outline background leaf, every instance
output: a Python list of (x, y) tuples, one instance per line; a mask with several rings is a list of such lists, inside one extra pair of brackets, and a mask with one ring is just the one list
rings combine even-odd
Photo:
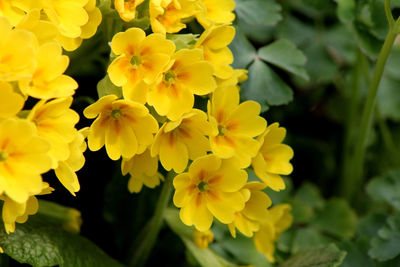
[(236, 7), (236, 11), (238, 16), (240, 20), (242, 20), (251, 25), (259, 25), (268, 26), (275, 25), (282, 18), (280, 14), (281, 8), (279, 4), (277, 4), (275, 0), (235, 0)]
[(380, 261), (384, 261), (389, 260), (394, 258), (400, 254), (400, 214), (397, 214), (388, 218), (385, 226), (378, 231), (378, 235), (371, 240), (371, 248), (369, 251), (369, 255), (374, 258)]
[(58, 265), (62, 267), (106, 267), (113, 266), (118, 267), (122, 265), (110, 257), (99, 248), (86, 238), (65, 231), (59, 226), (49, 224), (37, 216), (33, 216), (25, 224), (18, 224), (14, 233), (7, 235), (2, 224), (0, 228), (0, 243), (6, 254), (21, 263), (27, 263), (36, 266), (51, 266)]
[(310, 79), (309, 78), (304, 66), (306, 62), (306, 58), (302, 52), (296, 48), (294, 44), (287, 40), (283, 39), (275, 42), (267, 46), (262, 47), (258, 52), (259, 57), (267, 62), (268, 62), (283, 69), (301, 77), (306, 80)]
[(346, 255), (346, 252), (340, 250), (333, 244), (329, 245), (321, 248), (306, 250), (299, 253), (293, 256), (279, 266), (282, 267), (311, 267), (309, 266), (318, 267), (334, 267), (339, 266), (342, 262)]
[(373, 200), (378, 201), (382, 201), (400, 211), (400, 171), (396, 170), (397, 171), (392, 171), (387, 174), (383, 176), (374, 178), (368, 183), (366, 188), (368, 193)]

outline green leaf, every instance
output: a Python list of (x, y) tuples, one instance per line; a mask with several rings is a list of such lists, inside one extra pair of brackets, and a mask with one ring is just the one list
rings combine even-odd
[(256, 59), (253, 64), (249, 68), (249, 77), (247, 81), (243, 84), (243, 88), (242, 95), (244, 99), (249, 100), (254, 100), (258, 101), (261, 105), (264, 112), (268, 107), (268, 105), (281, 105), (289, 103), (293, 98), (293, 93), (290, 87), (266, 64), (263, 61)]
[(371, 257), (380, 261), (386, 261), (394, 258), (400, 254), (400, 214), (398, 214), (388, 218), (386, 224), (378, 231), (378, 235), (371, 240), (371, 249), (369, 250), (369, 254)]
[(344, 239), (353, 237), (355, 232), (357, 218), (355, 213), (350, 207), (346, 201), (342, 199), (330, 199), (326, 204), (322, 212), (318, 214), (313, 223), (317, 228), (328, 233), (333, 235), (339, 238)]
[(362, 23), (355, 22), (353, 23), (354, 27), (353, 28), (355, 33), (357, 42), (361, 50), (365, 52), (370, 58), (375, 59), (378, 57), (380, 50), (382, 46), (383, 42), (372, 35), (366, 27), (367, 26), (360, 24)]
[(337, 3), (337, 15), (341, 22), (345, 23), (349, 23), (355, 19), (356, 4), (355, 0), (335, 0)]
[(371, 16), (371, 20), (373, 24), (370, 28), (370, 32), (376, 37), (381, 40), (385, 39), (388, 32), (389, 28), (385, 13), (384, 2), (383, 0), (370, 0), (369, 3), (369, 7)]
[(366, 190), (367, 188), (367, 192), (371, 197), (371, 198), (377, 201), (385, 202), (400, 211), (400, 171), (396, 170), (397, 171), (392, 171), (381, 177), (377, 177), (372, 179), (367, 185)]
[(98, 94), (99, 98), (103, 97), (104, 96), (112, 94), (116, 95), (120, 98), (122, 98), (122, 88), (120, 87), (115, 86), (111, 81), (108, 75), (106, 75), (103, 79), (98, 82), (97, 87)]
[(8, 235), (5, 231), (3, 225), (0, 225), (0, 243), (6, 254), (21, 263), (27, 263), (36, 266), (51, 266), (58, 265), (62, 267), (102, 267), (114, 266), (118, 267), (122, 265), (110, 257), (94, 244), (87, 239), (78, 235), (67, 232), (63, 230), (58, 226), (49, 224), (45, 221), (37, 216), (32, 216), (27, 223), (17, 225), (15, 232)]
[(346, 241), (339, 244), (339, 248), (346, 251), (347, 253), (346, 257), (341, 265), (341, 267), (352, 267), (356, 266), (371, 267), (377, 267), (371, 258), (367, 256), (367, 254), (369, 247), (369, 240), (366, 238), (362, 238), (349, 242), (351, 241)]
[(174, 42), (176, 47), (176, 51), (178, 51), (185, 48), (189, 49), (193, 47), (193, 46), (196, 42), (198, 36), (197, 34), (193, 34), (189, 33), (191, 34), (168, 34), (166, 38)]
[(235, 0), (236, 8), (236, 12), (240, 20), (242, 20), (251, 25), (257, 25), (270, 26), (274, 25), (279, 22), (282, 18), (281, 13), (280, 15), (281, 8), (279, 4), (277, 4), (275, 0)]
[(255, 57), (257, 52), (253, 46), (247, 39), (240, 28), (236, 28), (236, 34), (234, 39), (230, 45), (230, 49), (231, 49), (234, 55), (234, 61), (233, 66), (236, 68), (247, 68), (248, 65), (253, 61)]
[(400, 89), (399, 91), (400, 84), (400, 80), (396, 80), (385, 75), (382, 79), (378, 93), (377, 99), (380, 113), (383, 117), (391, 119), (398, 122), (400, 121)]
[(189, 227), (185, 225), (180, 221), (179, 217), (179, 213), (177, 209), (172, 208), (168, 208), (164, 213), (164, 217), (168, 225), (171, 229), (174, 232), (180, 237), (187, 248), (196, 259), (201, 266), (206, 267), (213, 266), (217, 267), (236, 266), (233, 264), (229, 263), (217, 255), (210, 249), (202, 249), (197, 246), (193, 241), (193, 227)]
[(371, 213), (367, 215), (360, 219), (357, 225), (357, 235), (363, 237), (370, 239), (375, 236), (380, 228), (384, 225), (387, 218), (387, 214), (383, 213)]
[(294, 197), (300, 200), (304, 203), (317, 210), (321, 210), (323, 207), (325, 203), (325, 201), (322, 196), (317, 186), (314, 185), (310, 183), (306, 182), (298, 189)]
[(330, 244), (330, 245), (320, 248), (313, 249), (302, 251), (295, 255), (290, 258), (282, 264), (281, 263), (280, 267), (311, 267), (309, 266), (316, 267), (339, 267), (346, 255), (346, 252), (338, 249), (334, 244)]
[(307, 250), (322, 246), (323, 245), (327, 245), (334, 241), (330, 238), (325, 236), (313, 227), (308, 227), (297, 230), (294, 235), (291, 251), (293, 255), (301, 251)]
[(275, 42), (267, 46), (261, 48), (258, 52), (259, 57), (264, 60), (289, 72), (293, 74), (297, 75), (306, 80), (310, 79), (304, 67), (306, 62), (306, 58), (302, 52), (296, 48), (294, 44), (288, 40), (282, 39)]

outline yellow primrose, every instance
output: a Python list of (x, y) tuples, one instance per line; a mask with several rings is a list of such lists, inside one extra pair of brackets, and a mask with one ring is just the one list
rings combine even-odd
[(160, 180), (163, 180), (163, 176), (158, 172), (158, 158), (150, 156), (150, 150), (148, 149), (140, 155), (136, 155), (129, 159), (123, 159), (121, 167), (123, 175), (130, 174), (130, 178), (128, 182), (128, 189), (131, 193), (135, 192), (136, 193), (140, 192), (143, 186), (144, 185), (150, 188), (154, 188), (160, 184)]
[(9, 84), (4, 82), (0, 82), (0, 120), (6, 118), (14, 116), (23, 108), (25, 102), (23, 97), (19, 94), (15, 92), (14, 93), (13, 87)]
[(83, 39), (87, 39), (91, 37), (96, 33), (97, 29), (100, 24), (102, 19), (102, 15), (100, 9), (96, 7), (96, 0), (89, 0), (84, 8), (88, 15), (88, 20), (85, 24), (81, 26), (81, 32), (79, 36), (74, 38), (66, 36), (62, 34), (59, 34), (56, 39), (62, 45), (65, 50), (70, 51), (76, 50), (81, 44)]
[(77, 132), (76, 131), (76, 135), (72, 142), (69, 143), (69, 151), (70, 151), (68, 159), (64, 161), (60, 161), (57, 168), (54, 171), (59, 180), (68, 191), (73, 195), (80, 190), (80, 186), (78, 178), (76, 172), (83, 167), (85, 162), (85, 158), (83, 154), (86, 150), (87, 146), (85, 140), (88, 133), (88, 128), (84, 128)]
[(235, 8), (235, 4), (234, 0), (201, 0), (203, 7), (202, 11), (196, 14), (196, 17), (199, 22), (205, 29), (209, 28), (212, 24), (230, 24), (236, 18), (233, 12)]
[[(10, 198), (5, 195), (1, 195), (0, 199), (4, 201), (2, 212), (2, 216), (6, 232), (8, 234), (15, 231), (15, 223), (23, 223), (27, 221), (29, 215), (37, 214), (38, 208), (38, 200), (33, 195), (28, 198), (26, 202), (20, 203), (14, 201)], [(52, 193), (50, 192), (54, 189), (51, 189), (48, 184), (43, 182), (42, 185), (42, 190), (40, 195)]]
[(10, 118), (0, 122), (0, 194), (4, 193), (15, 202), (22, 203), (26, 202), (31, 195), (39, 194), (42, 190), (42, 179), (41, 174), (47, 172), (51, 167), (51, 160), (48, 154), (51, 145), (44, 139), (36, 135), (36, 130), (34, 124), (26, 120)]
[(194, 238), (194, 242), (199, 248), (203, 249), (207, 249), (209, 243), (213, 242), (214, 238), (214, 235), (212, 231), (210, 230), (209, 230), (202, 232), (195, 229), (193, 231)]
[(108, 69), (109, 78), (115, 85), (124, 87), (128, 83), (134, 85), (138, 84), (141, 80), (148, 84), (152, 84), (160, 74), (164, 71), (168, 64), (172, 55), (175, 50), (175, 46), (173, 42), (168, 40), (163, 36), (159, 34), (151, 34), (146, 37), (145, 32), (139, 28), (131, 28), (126, 31), (118, 33), (112, 38), (111, 47), (113, 53), (118, 56), (110, 65)]
[(90, 131), (88, 137), (88, 145), (90, 150), (97, 151), (105, 145), (108, 156), (115, 161), (121, 157), (131, 159), (134, 155), (143, 153), (148, 146), (153, 142), (153, 136), (158, 130), (158, 123), (149, 113), (148, 109), (144, 105), (128, 100), (117, 100), (118, 97), (114, 95), (108, 95), (101, 98), (95, 103), (87, 107), (84, 111), (84, 115), (90, 119), (97, 118), (90, 127)]
[(63, 74), (67, 68), (69, 63), (69, 58), (62, 54), (61, 46), (55, 42), (44, 43), (39, 49), (36, 57), (37, 63), (37, 67), (35, 70), (31, 79), (20, 80), (19, 85), (22, 92), (35, 98), (46, 99), (71, 96), (75, 93), (75, 89), (77, 89), (78, 85), (75, 80), (68, 76)]
[(181, 21), (192, 16), (201, 11), (201, 6), (198, 0), (150, 0), (150, 22), (153, 32), (164, 34), (169, 33), (174, 33), (178, 32), (182, 29), (186, 28), (186, 25)]
[(36, 53), (38, 44), (34, 34), (25, 30), (17, 29), (13, 29), (5, 17), (0, 17), (0, 34), (1, 38), (0, 43), (0, 81), (16, 81), (23, 78), (30, 78), (36, 66)]
[(269, 197), (262, 191), (266, 186), (265, 184), (257, 182), (250, 182), (241, 190), (242, 194), (248, 199), (245, 204), (245, 208), (235, 214), (235, 219), (232, 223), (228, 225), (230, 232), (235, 239), (236, 235), (236, 228), (243, 234), (248, 237), (252, 237), (254, 232), (257, 232), (260, 228), (260, 223), (268, 218), (268, 213), (267, 209), (272, 203)]
[(268, 216), (266, 220), (262, 223), (259, 231), (254, 234), (254, 242), (257, 249), (260, 253), (264, 254), (267, 259), (272, 263), (275, 261), (274, 256), (274, 251), (275, 249), (274, 242), (278, 240), (280, 236), (280, 233), (289, 228), (293, 220), (293, 216), (290, 214), (291, 206), (287, 204), (282, 204), (275, 206), (268, 210)]
[(25, 14), (23, 10), (18, 6), (18, 1), (8, 0), (2, 0), (0, 3), (0, 16), (5, 17), (8, 19), (13, 26), (17, 25), (23, 18)]
[(89, 0), (42, 0), (41, 2), (44, 13), (47, 15), (48, 19), (56, 25), (60, 34), (66, 37), (72, 38), (76, 38), (80, 36), (82, 32), (81, 27), (88, 23), (89, 17), (87, 10), (84, 9)]
[(189, 166), (189, 171), (176, 176), (173, 181), (175, 192), (173, 199), (175, 206), (180, 207), (180, 217), (183, 223), (189, 226), (194, 225), (198, 231), (207, 231), (211, 226), (214, 216), (223, 223), (228, 224), (234, 221), (235, 213), (243, 209), (245, 205), (245, 198), (239, 191), (245, 184), (247, 180), (247, 173), (243, 170), (241, 170), (235, 160), (223, 160), (212, 154), (197, 159)]
[(114, 4), (115, 8), (118, 12), (122, 20), (128, 22), (136, 18), (136, 8), (145, 0), (127, 0), (129, 1), (121, 0), (114, 0)]
[(79, 121), (79, 115), (73, 110), (69, 108), (72, 103), (72, 97), (56, 99), (47, 102), (43, 100), (38, 102), (32, 109), (27, 118), (35, 123), (38, 135), (46, 139), (51, 145), (49, 153), (52, 159), (52, 168), (57, 168), (59, 161), (66, 161), (70, 155), (69, 143), (73, 141), (76, 136), (75, 124)]
[(202, 47), (204, 51), (204, 59), (212, 63), (215, 69), (215, 75), (219, 78), (223, 79), (227, 79), (231, 76), (233, 71), (231, 66), (229, 65), (233, 63), (233, 55), (231, 51), (228, 46), (232, 41), (234, 37), (235, 33), (235, 28), (231, 26), (226, 25), (222, 25), (216, 26), (214, 25), (205, 30), (196, 43), (194, 47)]
[[(232, 75), (227, 79), (220, 79), (218, 78), (216, 79), (218, 87), (234, 86), (238, 86), (238, 84), (243, 82), (247, 80), (248, 78), (247, 74), (248, 72), (247, 70), (243, 69), (233, 69)], [(239, 86), (238, 89), (240, 89)]]
[(242, 168), (248, 167), (251, 162), (251, 158), (257, 156), (261, 143), (253, 138), (263, 133), (266, 126), (266, 122), (259, 114), (261, 109), (259, 104), (254, 101), (245, 101), (239, 105), (239, 92), (235, 86), (219, 88), (213, 93), (211, 100), (208, 104), (208, 109), (210, 122), (213, 128), (213, 132), (210, 141), (212, 152), (224, 159), (234, 157), (238, 159)]
[(167, 122), (162, 126), (156, 136), (151, 148), (151, 152), (152, 156), (159, 155), (161, 164), (169, 172), (172, 168), (176, 173), (180, 173), (184, 171), (188, 163), (189, 159), (194, 160), (199, 157), (205, 156), (210, 149), (209, 142), (206, 136), (210, 134), (211, 130), (209, 123), (207, 121), (207, 116), (202, 110), (193, 109), (192, 111), (182, 116), (179, 120)]
[(292, 149), (287, 145), (281, 143), (285, 137), (286, 131), (284, 127), (279, 127), (278, 123), (271, 124), (258, 139), (262, 145), (256, 157), (252, 161), (253, 168), (257, 176), (273, 190), (278, 191), (286, 188), (283, 180), (280, 175), (288, 175), (292, 172), (293, 168), (289, 161), (292, 159), (294, 154)]
[(188, 112), (192, 109), (194, 102), (194, 94), (199, 95), (205, 95), (214, 91), (216, 87), (216, 82), (213, 76), (213, 68), (211, 64), (203, 59), (202, 49), (181, 49), (172, 58), (172, 64), (169, 69), (165, 71), (155, 86), (148, 93), (147, 98), (148, 104), (154, 107), (160, 116), (166, 116), (172, 120), (178, 120), (184, 113)]
[(24, 29), (34, 33), (40, 45), (48, 42), (56, 41), (55, 40), (58, 34), (58, 30), (56, 25), (50, 21), (41, 18), (40, 10), (36, 8), (29, 11), (18, 24), (16, 27), (18, 29)]

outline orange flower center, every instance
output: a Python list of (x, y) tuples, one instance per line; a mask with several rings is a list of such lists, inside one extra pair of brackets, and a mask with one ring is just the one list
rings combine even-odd
[(4, 152), (5, 151), (0, 151), (0, 162), (1, 162), (5, 161), (8, 157), (8, 153)]
[(224, 126), (220, 125), (218, 125), (218, 136), (224, 136), (226, 134), (227, 130)]
[(174, 83), (176, 76), (176, 74), (174, 72), (171, 71), (167, 72), (164, 76), (164, 78), (165, 82), (170, 83), (168, 84)]

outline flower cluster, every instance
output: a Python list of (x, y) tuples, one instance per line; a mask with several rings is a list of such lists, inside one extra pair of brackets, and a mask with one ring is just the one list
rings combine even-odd
[(23, 1), (5, 0), (0, 4), (0, 46), (0, 199), (4, 201), (2, 215), (7, 233), (15, 231), (15, 222), (24, 223), (30, 215), (35, 214), (38, 209), (37, 195), (48, 194), (53, 191), (49, 184), (43, 181), (42, 175), (52, 169), (66, 189), (74, 195), (80, 188), (76, 173), (84, 165), (85, 159), (82, 155), (86, 148), (85, 138), (87, 134), (87, 129), (78, 130), (75, 128), (80, 116), (70, 108), (73, 100), (72, 96), (78, 86), (75, 80), (64, 74), (69, 64), (69, 58), (63, 54), (63, 50), (75, 50), (83, 40), (94, 35), (101, 20), (101, 13), (96, 6), (96, 0), (40, 1)]
[[(115, 0), (114, 5), (123, 20), (128, 21), (135, 19), (139, 9), (143, 11), (147, 8), (149, 19), (153, 33), (147, 35), (143, 29), (133, 27), (115, 34), (111, 41), (112, 59), (107, 71), (109, 80), (122, 91), (122, 100), (113, 94), (103, 96), (95, 103), (85, 109), (84, 116), (95, 120), (89, 129), (88, 142), (89, 150), (96, 151), (105, 146), (108, 156), (114, 160), (122, 159), (122, 173), (131, 175), (128, 186), (130, 192), (139, 192), (144, 185), (152, 188), (158, 185), (163, 178), (158, 169), (158, 161), (164, 170), (177, 173), (173, 181), (175, 191), (173, 202), (180, 210), (180, 219), (185, 224), (198, 230), (196, 239), (203, 248), (213, 238), (202, 238), (200, 232), (208, 233), (214, 218), (227, 225), (234, 238), (237, 230), (247, 237), (253, 237), (257, 248), (273, 262), (273, 243), (279, 237), (279, 233), (291, 224), (290, 206), (276, 206), (271, 208), (271, 200), (263, 190), (267, 187), (277, 191), (284, 189), (285, 185), (280, 175), (289, 175), (293, 168), (289, 162), (293, 155), (293, 150), (282, 142), (287, 132), (276, 123), (267, 126), (265, 119), (260, 116), (260, 105), (253, 101), (240, 102), (240, 89), (238, 84), (247, 79), (246, 71), (232, 68), (233, 56), (228, 46), (234, 38), (235, 30), (230, 24), (234, 19), (234, 0), (175, 0), (125, 1)], [(195, 19), (204, 29), (203, 33), (184, 45), (175, 43), (181, 34), (174, 34), (185, 28), (187, 23)], [(250, 167), (261, 181), (249, 181), (247, 172)], [(198, 109), (196, 98), (208, 103), (204, 110)]]

